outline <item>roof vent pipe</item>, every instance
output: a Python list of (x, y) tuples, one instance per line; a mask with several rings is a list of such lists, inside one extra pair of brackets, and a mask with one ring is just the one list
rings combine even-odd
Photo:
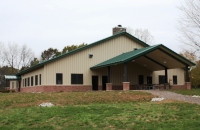
[(136, 50), (138, 50), (138, 48), (134, 48), (134, 52)]

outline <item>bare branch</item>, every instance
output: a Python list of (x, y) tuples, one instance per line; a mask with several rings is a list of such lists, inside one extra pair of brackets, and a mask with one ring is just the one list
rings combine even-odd
[(150, 44), (154, 44), (154, 40), (155, 42), (154, 38), (148, 30), (149, 29), (146, 29), (142, 30), (144, 29), (139, 29), (133, 30), (132, 28), (128, 27), (127, 30), (127, 32), (133, 35), (137, 38), (145, 42), (146, 43)]
[(180, 40), (187, 45), (189, 45), (195, 47), (196, 49), (200, 49), (200, 0), (183, 0), (183, 4), (178, 8), (181, 10), (182, 14), (180, 17), (179, 22), (179, 31), (181, 32), (181, 36)]

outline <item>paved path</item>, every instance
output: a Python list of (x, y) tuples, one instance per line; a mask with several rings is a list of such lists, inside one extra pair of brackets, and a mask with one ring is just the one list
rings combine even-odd
[(195, 97), (183, 95), (172, 92), (161, 90), (138, 90), (141, 91), (148, 92), (153, 94), (154, 95), (158, 95), (156, 96), (162, 97), (166, 99), (169, 99), (181, 101), (192, 103), (195, 103), (200, 105), (200, 99), (199, 97)]

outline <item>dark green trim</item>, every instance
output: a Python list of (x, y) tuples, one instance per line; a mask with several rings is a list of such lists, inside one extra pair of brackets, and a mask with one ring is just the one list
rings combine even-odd
[[(186, 58), (178, 54), (172, 50), (167, 47), (163, 45), (161, 45), (161, 49), (163, 47), (164, 48), (175, 55), (181, 58), (181, 60), (183, 60), (189, 63), (188, 66), (190, 63), (190, 66), (194, 66), (197, 65)], [(172, 57), (178, 59), (176, 57), (172, 56)], [(165, 52), (166, 52), (166, 51), (165, 50)], [(169, 53), (168, 52), (168, 54), (169, 54)]]
[[(158, 45), (151, 46), (144, 48), (143, 48), (133, 51), (122, 54), (108, 60), (101, 63), (90, 68), (91, 69), (95, 69), (104, 67), (108, 66), (115, 65), (131, 61), (136, 59), (144, 55), (153, 51), (159, 47), (160, 45), (160, 44)], [(124, 59), (119, 59), (121, 57)], [(108, 62), (109, 62), (110, 60), (110, 63), (105, 63)]]
[[(124, 60), (124, 62), (128, 62), (136, 59), (140, 57), (145, 55), (146, 54), (147, 54), (155, 50), (155, 48), (159, 48), (157, 47), (153, 48), (152, 48), (142, 53), (137, 55), (132, 58), (130, 58), (126, 60)], [(158, 44), (157, 46), (159, 46)], [(143, 48), (142, 47), (142, 49), (143, 49)]]
[(169, 53), (159, 48), (159, 50), (168, 55), (172, 57), (179, 62), (184, 65), (188, 65), (179, 59), (175, 57)]
[[(134, 60), (151, 52), (156, 50), (157, 49), (173, 58), (184, 65), (191, 65), (189, 66), (195, 65), (194, 63), (190, 61), (185, 58), (184, 58), (178, 54), (164, 46), (165, 45), (160, 44), (158, 45), (156, 45), (143, 48), (133, 51), (122, 54), (110, 59), (105, 61), (90, 68), (91, 69), (95, 69), (104, 67), (113, 65), (120, 64)], [(166, 68), (167, 67), (161, 64), (160, 65)], [(177, 57), (173, 56), (176, 55)], [(167, 52), (168, 51), (170, 52)], [(177, 58), (178, 57), (180, 58)]]
[(6, 80), (20, 80), (21, 79), (20, 76), (12, 75), (6, 75), (4, 76)]
[(78, 52), (94, 46), (102, 43), (103, 42), (107, 41), (112, 39), (123, 35), (126, 36), (134, 41), (135, 41), (141, 45), (145, 47), (148, 47), (149, 45), (135, 37), (126, 32), (120, 32), (122, 33), (118, 33), (114, 35), (103, 39), (98, 41), (82, 47), (69, 52), (58, 56), (54, 58), (44, 61), (32, 67), (18, 73), (15, 75), (21, 75), (32, 70), (37, 69), (37, 68), (46, 64), (50, 62), (52, 62), (56, 60), (60, 59), (67, 56)]
[(168, 69), (167, 67), (163, 65), (149, 57), (145, 55), (143, 56), (148, 59), (161, 66)]

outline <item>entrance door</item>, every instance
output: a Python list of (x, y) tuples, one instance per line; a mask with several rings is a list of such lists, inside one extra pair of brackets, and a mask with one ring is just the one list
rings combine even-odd
[(139, 75), (139, 85), (140, 85), (144, 84), (144, 80), (143, 75)]
[(107, 77), (108, 76), (102, 76), (102, 89), (105, 90), (106, 90)]
[(149, 76), (147, 78), (147, 84), (150, 84), (148, 85), (152, 84), (152, 78), (153, 77)]
[(92, 89), (94, 90), (98, 90), (98, 76), (92, 76)]

